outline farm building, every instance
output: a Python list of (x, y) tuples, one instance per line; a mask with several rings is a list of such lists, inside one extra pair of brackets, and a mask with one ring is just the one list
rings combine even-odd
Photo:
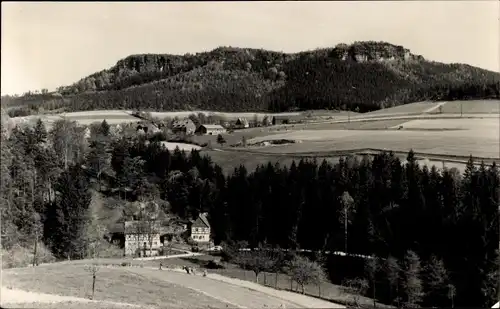
[(143, 134), (147, 134), (148, 132), (151, 134), (153, 134), (161, 131), (156, 125), (152, 124), (140, 123), (137, 127), (136, 129), (137, 133)]
[(273, 125), (286, 124), (300, 123), (304, 120), (304, 116), (302, 115), (274, 115), (272, 119), (272, 123)]
[(186, 135), (190, 135), (194, 134), (196, 130), (196, 126), (192, 120), (190, 119), (184, 119), (180, 120), (174, 120), (172, 123), (172, 132), (176, 134), (179, 133), (185, 133)]
[(263, 119), (262, 121), (262, 125), (265, 126), (269, 126), (273, 124), (274, 117), (269, 115), (266, 115)]
[(215, 135), (223, 133), (227, 132), (226, 131), (226, 129), (220, 125), (210, 125), (206, 124), (204, 125), (200, 125), (196, 131), (197, 134), (204, 135)]
[(210, 225), (207, 218), (207, 214), (205, 213), (201, 213), (195, 221), (191, 223), (190, 229), (191, 233), (191, 237), (195, 242), (200, 243), (206, 243), (210, 242), (210, 234), (211, 230)]
[(150, 222), (134, 220), (135, 221), (124, 221), (124, 236), (125, 240), (124, 245), (124, 252), (125, 256), (154, 256), (158, 255), (162, 245), (160, 241), (160, 228), (158, 223), (152, 224)]
[(249, 123), (247, 119), (242, 117), (241, 117), (237, 119), (235, 123), (235, 128), (243, 129), (244, 128), (249, 128)]

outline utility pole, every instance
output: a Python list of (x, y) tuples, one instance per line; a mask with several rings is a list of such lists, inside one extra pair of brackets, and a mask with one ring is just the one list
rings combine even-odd
[(460, 107), (460, 113), (462, 119), (463, 113), (463, 102), (461, 102)]
[[(348, 109), (348, 123), (350, 123), (350, 109), (351, 105), (349, 102)], [(356, 89), (356, 87), (352, 86), (351, 85), (351, 89)]]

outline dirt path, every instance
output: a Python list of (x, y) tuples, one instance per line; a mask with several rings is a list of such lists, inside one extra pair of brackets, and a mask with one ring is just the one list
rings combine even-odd
[(184, 272), (171, 270), (165, 271), (161, 271), (151, 268), (129, 268), (129, 271), (158, 279), (167, 281), (171, 283), (178, 284), (202, 293), (238, 308), (342, 308), (346, 307), (334, 303), (295, 293), (285, 291), (277, 290), (254, 283), (246, 281), (222, 276), (215, 274), (208, 274), (207, 278), (200, 275), (188, 275)]
[(430, 113), (435, 110), (446, 104), (448, 102), (439, 102), (438, 104), (432, 107), (427, 109), (422, 112), (423, 114), (427, 113)]
[(50, 294), (34, 292), (30, 292), (17, 289), (10, 289), (6, 287), (1, 287), (1, 303), (2, 307), (6, 307), (11, 306), (17, 304), (21, 304), (25, 305), (34, 306), (34, 304), (40, 304), (45, 303), (45, 304), (68, 303), (80, 303), (83, 308), (84, 304), (95, 303), (102, 304), (107, 306), (130, 307), (140, 307), (140, 306), (131, 304), (115, 302), (105, 301), (93, 301), (88, 299), (75, 297)]

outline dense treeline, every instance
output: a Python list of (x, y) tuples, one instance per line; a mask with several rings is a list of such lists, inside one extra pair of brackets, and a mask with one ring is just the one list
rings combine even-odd
[[(129, 203), (151, 199), (163, 200), (163, 210), (185, 218), (195, 218), (201, 212), (208, 212), (216, 243), (247, 242), (253, 247), (263, 244), (291, 249), (307, 249), (325, 252), (338, 251), (377, 256), (369, 274), (364, 273), (362, 264), (355, 267), (368, 278), (379, 300), (388, 303), (449, 306), (449, 290), (456, 290), (453, 299), (455, 306), (491, 306), (495, 299), (498, 276), (498, 233), (499, 173), (496, 166), (475, 168), (470, 161), (463, 176), (454, 169), (440, 171), (435, 168), (419, 167), (411, 151), (405, 164), (390, 153), (381, 153), (372, 160), (342, 159), (338, 164), (301, 160), (288, 167), (268, 164), (250, 172), (242, 165), (226, 178), (221, 168), (195, 151), (188, 155), (178, 150), (169, 152), (157, 142), (147, 142), (147, 136), (127, 138), (104, 123), (92, 127), (89, 140), (84, 139), (84, 130), (69, 122), (59, 120), (48, 133), (40, 121), (34, 128), (14, 128), (10, 134), (2, 134), (1, 188), (2, 244), (4, 250), (13, 250), (17, 245), (31, 250), (34, 241), (41, 239), (57, 258), (79, 258), (89, 256), (97, 241), (102, 241), (103, 220), (96, 216), (96, 191), (106, 198), (119, 198), (122, 202), (115, 207), (124, 208)], [(332, 278), (338, 277), (340, 265), (332, 259), (325, 264)], [(408, 295), (409, 288), (417, 292)]]
[(287, 111), (297, 109), (335, 109), (369, 111), (416, 101), (491, 98), (499, 98), (500, 86), (500, 74), (461, 64), (446, 64), (428, 61), (411, 53), (402, 47), (382, 42), (358, 42), (351, 45), (341, 44), (334, 48), (291, 54), (263, 50), (223, 47), (207, 52), (183, 56), (150, 54), (130, 56), (118, 62), (114, 67), (91, 75), (70, 86), (60, 88), (55, 98), (42, 94), (35, 95), (31, 94), (16, 98), (4, 98), (12, 106), (25, 106), (9, 112), (12, 116), (38, 112), (39, 107), (46, 110), (60, 108), (62, 102), (68, 111), (107, 109), (197, 110), (231, 111), (235, 112), (252, 111)]

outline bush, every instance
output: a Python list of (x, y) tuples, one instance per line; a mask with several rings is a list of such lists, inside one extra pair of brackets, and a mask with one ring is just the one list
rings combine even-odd
[[(4, 269), (9, 268), (24, 267), (32, 265), (34, 256), (33, 248), (26, 248), (16, 244), (9, 250), (1, 249), (2, 263), (2, 268)], [(56, 260), (50, 251), (44, 244), (40, 242), (37, 246), (37, 260), (38, 264), (45, 263), (55, 262)]]
[(99, 257), (102, 258), (114, 258), (123, 257), (124, 253), (124, 250), (115, 245), (111, 244), (110, 244), (106, 242), (107, 243), (105, 243), (101, 245), (101, 249), (99, 252)]
[(211, 260), (206, 264), (206, 268), (211, 269), (224, 269), (225, 267), (221, 264), (213, 260)]

